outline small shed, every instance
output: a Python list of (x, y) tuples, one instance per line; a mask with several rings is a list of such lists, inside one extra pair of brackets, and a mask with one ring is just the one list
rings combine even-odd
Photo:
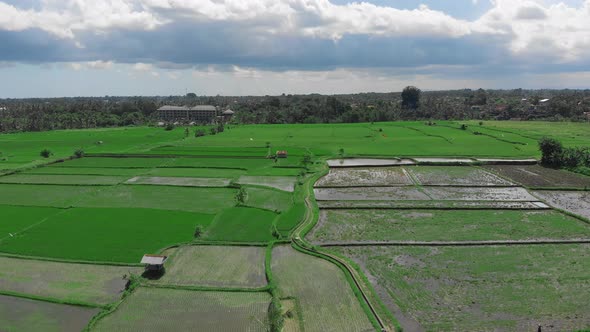
[(288, 154), (286, 150), (280, 150), (276, 152), (277, 159), (278, 158), (287, 158), (288, 156)]
[(164, 262), (167, 260), (167, 256), (161, 255), (155, 255), (145, 254), (141, 260), (141, 264), (145, 264), (146, 266), (145, 265), (146, 270), (151, 271), (159, 271), (163, 269)]

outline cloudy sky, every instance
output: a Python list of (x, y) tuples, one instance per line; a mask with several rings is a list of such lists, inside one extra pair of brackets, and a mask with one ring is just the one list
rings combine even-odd
[(28, 97), (183, 94), (187, 91), (203, 95), (258, 95), (288, 93), (335, 93), (400, 91), (406, 85), (416, 85), (426, 90), (466, 88), (590, 88), (590, 0), (368, 0), (361, 2), (342, 0), (0, 0), (0, 97)]

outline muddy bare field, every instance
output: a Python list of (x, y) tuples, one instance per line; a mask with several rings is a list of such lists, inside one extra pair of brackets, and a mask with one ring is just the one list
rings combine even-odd
[(416, 163), (410, 159), (386, 159), (354, 158), (347, 159), (335, 159), (326, 161), (331, 168), (344, 167), (359, 167), (382, 166), (391, 166), (408, 165), (412, 165)]
[(270, 187), (281, 190), (293, 193), (297, 179), (296, 177), (282, 176), (241, 176), (237, 182), (237, 183), (247, 185), (256, 185)]
[(418, 201), (422, 200), (453, 201), (523, 201), (527, 202), (538, 201), (538, 199), (528, 193), (524, 188), (514, 187), (426, 187), (422, 188), (412, 187), (356, 187), (352, 188), (317, 188), (313, 190), (318, 201), (363, 201), (367, 200), (374, 201)]
[[(1, 331), (49, 331), (78, 332), (83, 330), (94, 315), (98, 314), (100, 309), (89, 308), (38, 301), (14, 297), (0, 295), (0, 322), (2, 322)], [(7, 330), (2, 329), (7, 328)]]
[(436, 186), (514, 186), (515, 184), (480, 168), (465, 166), (416, 166), (414, 167), (406, 167), (405, 169), (412, 174), (413, 178), (421, 185)]
[(426, 201), (421, 201), (318, 201), (318, 205), (320, 209), (383, 209), (400, 209), (419, 208), (466, 209), (522, 209), (526, 210), (533, 209), (547, 209), (550, 207), (541, 202), (515, 202), (507, 201), (503, 202), (489, 201)]
[(406, 200), (430, 200), (430, 197), (416, 187), (367, 187), (363, 188), (359, 187), (353, 188), (318, 188), (314, 189), (315, 196), (318, 201), (331, 201), (350, 200), (355, 201), (372, 200), (377, 201)]
[(537, 201), (538, 199), (531, 195), (526, 189), (518, 187), (507, 187), (503, 188), (493, 187), (430, 187), (424, 188), (425, 192), (434, 200), (454, 200), (477, 201)]
[(408, 176), (404, 168), (398, 167), (371, 167), (369, 168), (344, 168), (330, 169), (329, 173), (318, 181), (315, 185), (317, 187), (336, 187), (359, 186), (396, 186), (413, 185), (413, 181)]
[(534, 194), (544, 200), (552, 206), (572, 213), (590, 219), (590, 192), (578, 191), (533, 191)]
[(558, 170), (547, 168), (537, 165), (491, 165), (483, 167), (497, 173), (502, 176), (528, 187), (564, 188), (590, 188), (590, 177), (562, 170)]
[(511, 246), (457, 247), (438, 248), (434, 247), (377, 247), (339, 248), (335, 250), (353, 260), (361, 267), (384, 303), (396, 317), (406, 331), (536, 331), (540, 325), (543, 331), (574, 331), (587, 328), (590, 321), (587, 305), (590, 301), (590, 278), (587, 272), (590, 262), (590, 245)]

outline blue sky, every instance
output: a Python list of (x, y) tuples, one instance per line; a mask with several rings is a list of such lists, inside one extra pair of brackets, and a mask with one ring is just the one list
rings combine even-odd
[(288, 93), (339, 93), (400, 91), (406, 85), (416, 85), (427, 90), (471, 88), (590, 88), (590, 0), (454, 0), (450, 1), (374, 0), (361, 3), (337, 0), (0, 0), (0, 98), (123, 95), (172, 95), (192, 91), (200, 95), (258, 95)]

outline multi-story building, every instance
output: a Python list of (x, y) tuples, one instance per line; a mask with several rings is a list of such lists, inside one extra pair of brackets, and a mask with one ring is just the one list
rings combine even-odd
[(158, 110), (158, 119), (167, 122), (187, 122), (208, 123), (214, 121), (218, 115), (219, 112), (217, 107), (209, 105), (200, 105), (192, 107), (182, 106), (170, 106), (166, 105), (159, 108)]

